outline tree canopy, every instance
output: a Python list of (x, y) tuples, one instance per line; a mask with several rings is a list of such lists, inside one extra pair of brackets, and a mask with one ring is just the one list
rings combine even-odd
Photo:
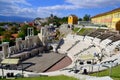
[(0, 37), (2, 35), (5, 30), (4, 28), (0, 27)]
[(78, 21), (82, 21), (82, 18), (79, 18)]
[(6, 41), (9, 42), (11, 37), (11, 32), (9, 31), (4, 31), (3, 36), (3, 41), (6, 42)]
[(25, 38), (26, 35), (27, 37), (27, 30), (29, 27), (33, 27), (34, 31), (34, 35), (37, 35), (39, 31), (37, 31), (37, 28), (33, 26), (25, 25), (21, 27), (20, 26), (20, 31), (18, 33), (18, 37)]
[(17, 33), (18, 32), (18, 28), (15, 26), (11, 26), (10, 30), (12, 34)]
[(84, 18), (83, 16), (83, 21), (90, 21), (91, 20), (91, 16), (87, 14), (85, 14)]

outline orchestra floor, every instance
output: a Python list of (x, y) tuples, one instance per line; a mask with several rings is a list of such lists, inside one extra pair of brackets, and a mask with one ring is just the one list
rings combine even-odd
[(52, 53), (42, 53), (42, 55), (38, 55), (29, 59), (26, 60), (22, 62), (23, 64), (23, 69), (26, 71), (35, 72), (39, 73), (40, 72), (48, 72), (58, 70), (67, 66), (71, 64), (71, 62), (72, 62), (70, 58), (65, 55), (51, 52)]

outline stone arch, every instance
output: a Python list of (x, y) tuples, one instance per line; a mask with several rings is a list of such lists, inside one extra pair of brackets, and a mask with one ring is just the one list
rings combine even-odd
[(120, 19), (116, 24), (116, 30), (119, 31), (120, 31)]

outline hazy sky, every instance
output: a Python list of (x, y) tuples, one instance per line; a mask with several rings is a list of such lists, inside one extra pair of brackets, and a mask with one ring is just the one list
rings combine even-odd
[(80, 17), (82, 17), (86, 14), (91, 14), (89, 15), (93, 16), (97, 14), (112, 10), (112, 9), (119, 8), (120, 6), (120, 0), (0, 0), (0, 15), (7, 16), (18, 16), (34, 18), (37, 17), (46, 17), (50, 15), (51, 13), (53, 14), (61, 17), (71, 15), (69, 14), (74, 14)]

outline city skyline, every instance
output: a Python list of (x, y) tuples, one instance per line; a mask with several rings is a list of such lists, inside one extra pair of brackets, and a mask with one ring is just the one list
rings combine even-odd
[(109, 11), (116, 8), (119, 8), (120, 6), (119, 7), (120, 0), (114, 0), (116, 1), (110, 0), (93, 0), (95, 1), (87, 0), (58, 0), (59, 1), (55, 0), (35, 0), (37, 1), (33, 0), (8, 0), (10, 1), (6, 0), (0, 0), (0, 16), (15, 16), (22, 17), (33, 18), (40, 17), (42, 18), (47, 17), (51, 14), (53, 14), (60, 17), (69, 16), (67, 15), (74, 14), (78, 16), (78, 17), (82, 17), (86, 14), (90, 14), (92, 16), (102, 13)]

